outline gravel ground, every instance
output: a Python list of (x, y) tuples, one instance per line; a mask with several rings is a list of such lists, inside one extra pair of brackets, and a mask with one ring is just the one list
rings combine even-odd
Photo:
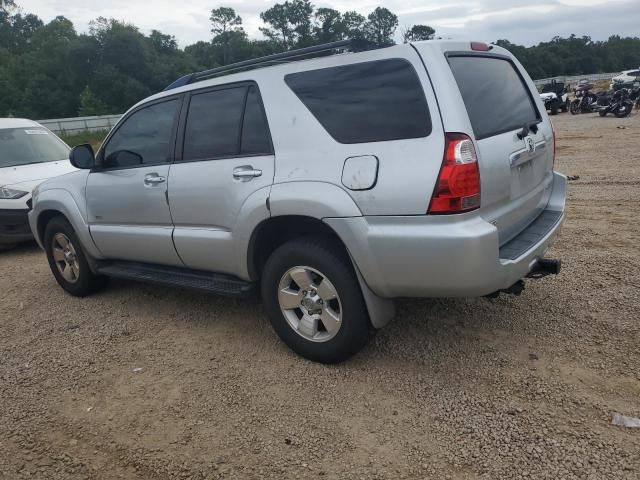
[(88, 299), (73, 299), (56, 286), (43, 254), (33, 244), (0, 254), (0, 386), (0, 478), (85, 479), (142, 478), (245, 479), (270, 478), (384, 479), (412, 478), (455, 479), (603, 479), (640, 478), (640, 430), (610, 425), (614, 412), (640, 417), (640, 248), (640, 151), (640, 113), (624, 119), (561, 115), (553, 118), (558, 134), (558, 170), (581, 178), (570, 183), (567, 223), (551, 254), (564, 261), (561, 276), (528, 283), (522, 297), (400, 301), (398, 319), (378, 334), (361, 354), (344, 364), (329, 367), (308, 362), (295, 356), (276, 338), (258, 305), (196, 293), (116, 281), (105, 291)]

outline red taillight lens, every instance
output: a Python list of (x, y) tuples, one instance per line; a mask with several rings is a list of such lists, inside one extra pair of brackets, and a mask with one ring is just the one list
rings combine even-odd
[(428, 214), (444, 214), (461, 213), (480, 208), (480, 176), (475, 148), (471, 139), (466, 134), (452, 133), (447, 133), (446, 138), (445, 153), (442, 165), (436, 185), (428, 210)]

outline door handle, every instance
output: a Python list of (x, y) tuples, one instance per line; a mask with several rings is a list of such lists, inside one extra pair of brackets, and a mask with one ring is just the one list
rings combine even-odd
[(144, 177), (144, 184), (147, 185), (156, 185), (165, 182), (165, 177), (160, 176), (156, 174), (149, 174)]
[(233, 170), (233, 177), (237, 179), (249, 179), (262, 176), (262, 170), (258, 169), (255, 169), (249, 165), (244, 167), (238, 167)]

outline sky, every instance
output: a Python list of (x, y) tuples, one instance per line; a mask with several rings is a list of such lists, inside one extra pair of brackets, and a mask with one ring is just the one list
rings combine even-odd
[[(426, 24), (435, 28), (438, 35), (444, 38), (489, 41), (507, 39), (514, 43), (530, 46), (557, 36), (588, 35), (595, 40), (603, 40), (614, 34), (625, 36), (640, 36), (640, 0), (448, 0), (388, 0), (378, 3), (367, 0), (341, 0), (311, 1), (317, 7), (330, 7), (340, 11), (355, 10), (365, 16), (378, 6), (386, 7), (400, 17), (398, 33), (414, 24)], [(259, 13), (270, 7), (279, 0), (225, 0), (221, 2), (206, 0), (15, 0), (25, 13), (35, 13), (46, 22), (58, 15), (63, 15), (72, 21), (79, 32), (86, 32), (90, 21), (100, 16), (122, 20), (137, 26), (146, 34), (155, 29), (175, 36), (181, 47), (211, 38), (209, 17), (211, 9), (221, 6), (233, 7), (242, 18), (245, 30), (254, 38), (261, 38)]]

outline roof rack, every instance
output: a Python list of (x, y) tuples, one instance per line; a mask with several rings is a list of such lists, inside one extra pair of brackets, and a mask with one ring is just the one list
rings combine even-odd
[(277, 63), (283, 63), (328, 52), (339, 49), (355, 51), (360, 51), (378, 48), (375, 44), (363, 39), (348, 39), (288, 51), (248, 60), (199, 72), (189, 74), (179, 78), (164, 89), (164, 91), (180, 87), (199, 81), (249, 68), (259, 68), (268, 66)]

